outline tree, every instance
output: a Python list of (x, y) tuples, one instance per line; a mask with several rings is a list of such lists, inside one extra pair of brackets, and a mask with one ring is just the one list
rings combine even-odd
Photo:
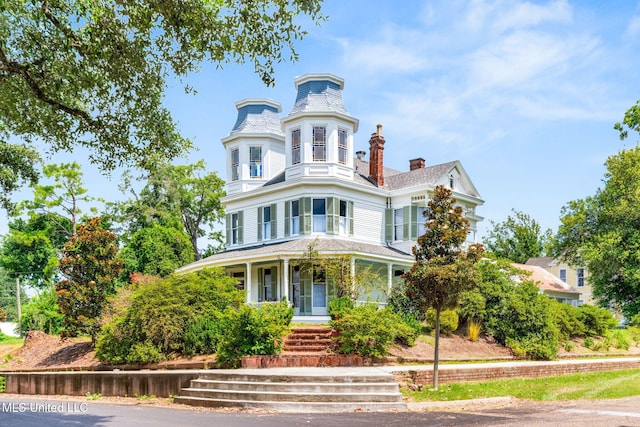
[(436, 391), (438, 387), (438, 372), (440, 325), (440, 316), (443, 310), (456, 308), (462, 293), (473, 288), (476, 283), (476, 275), (475, 264), (483, 251), (482, 245), (472, 244), (467, 250), (461, 249), (469, 231), (469, 221), (462, 216), (462, 207), (454, 205), (450, 190), (443, 186), (435, 186), (433, 197), (428, 203), (428, 208), (425, 212), (425, 233), (419, 237), (413, 249), (415, 261), (412, 267), (404, 276), (407, 286), (408, 295), (424, 303), (423, 309), (433, 308), (436, 312), (433, 387)]
[(194, 261), (193, 253), (189, 238), (184, 232), (175, 228), (154, 224), (136, 231), (126, 246), (120, 251), (119, 258), (123, 260), (124, 266), (123, 273), (127, 276), (136, 272), (148, 275), (164, 277), (174, 272), (177, 268)]
[(512, 210), (514, 216), (508, 216), (506, 220), (500, 223), (490, 221), (492, 227), (487, 237), (483, 239), (483, 243), (487, 249), (498, 257), (510, 260), (514, 262), (524, 264), (529, 258), (538, 257), (542, 255), (549, 255), (552, 238), (552, 231), (549, 229), (542, 233), (539, 223), (528, 215), (520, 211)]
[(607, 159), (604, 186), (596, 191), (595, 195), (570, 202), (562, 208), (558, 236), (558, 247), (566, 261), (574, 265), (585, 265), (589, 273), (587, 279), (592, 287), (594, 297), (599, 298), (602, 305), (615, 304), (629, 318), (640, 312), (640, 259), (637, 255), (640, 251), (640, 169), (640, 147), (635, 147), (627, 150), (623, 150)]
[(9, 222), (9, 232), (2, 239), (0, 245), (0, 266), (12, 274), (17, 275), (30, 286), (40, 290), (52, 285), (57, 270), (59, 254), (64, 244), (68, 239), (66, 235), (58, 233), (59, 218), (54, 218), (49, 214), (34, 214), (27, 219), (17, 218)]
[[(17, 287), (15, 275), (11, 275), (7, 271), (0, 267), (0, 312), (4, 314), (4, 320), (18, 322), (17, 302), (16, 293)], [(25, 304), (28, 302), (28, 298), (24, 291), (21, 282), (20, 284), (20, 300), (21, 304)]]
[(614, 125), (614, 129), (619, 130), (619, 136), (622, 141), (628, 137), (628, 131), (631, 130), (638, 132), (640, 132), (640, 100), (626, 111), (623, 119), (622, 123), (618, 122)]
[(11, 201), (9, 195), (26, 183), (33, 185), (37, 183), (39, 175), (35, 167), (38, 163), (40, 158), (37, 152), (22, 144), (8, 144), (3, 139), (7, 137), (3, 130), (0, 118), (0, 208), (4, 208), (11, 214), (16, 205)]
[(98, 321), (108, 297), (115, 292), (115, 280), (122, 270), (122, 261), (116, 258), (118, 250), (115, 234), (104, 230), (101, 225), (101, 218), (91, 218), (87, 223), (79, 226), (77, 234), (64, 246), (62, 258), (60, 262), (60, 270), (64, 277), (56, 286), (57, 301), (61, 312), (64, 314), (63, 329), (60, 334), (64, 337), (74, 337), (81, 333), (89, 334), (94, 344), (100, 328)]
[(186, 232), (190, 239), (194, 260), (200, 260), (201, 254), (198, 245), (198, 239), (206, 236), (209, 229), (209, 237), (221, 241), (221, 234), (210, 231), (220, 222), (225, 212), (219, 199), (225, 195), (224, 182), (215, 172), (205, 173), (205, 164), (202, 160), (190, 165), (173, 165), (159, 160), (145, 168), (149, 171), (141, 178), (147, 181), (140, 193), (134, 191), (130, 176), (126, 175), (121, 189), (127, 189), (134, 198), (114, 205), (115, 215), (126, 228), (128, 236), (154, 224)]
[(186, 150), (191, 143), (181, 137), (169, 112), (162, 104), (168, 78), (175, 76), (180, 78), (198, 70), (205, 60), (216, 64), (253, 62), (256, 72), (266, 84), (273, 84), (274, 64), (285, 60), (288, 51), (293, 62), (298, 58), (292, 44), (306, 34), (296, 20), (299, 14), (308, 15), (315, 24), (325, 19), (320, 12), (321, 0), (260, 0), (241, 2), (228, 0), (210, 1), (152, 1), (144, 2), (52, 0), (4, 0), (0, 9), (0, 151), (12, 153), (12, 158), (0, 157), (0, 170), (10, 170), (2, 179), (2, 189), (14, 189), (20, 179), (33, 180), (33, 171), (29, 167), (30, 161), (37, 155), (31, 147), (21, 151), (20, 146), (8, 143), (8, 134), (18, 136), (28, 143), (35, 140), (43, 141), (51, 151), (70, 150), (77, 146), (88, 147), (92, 161), (102, 169), (109, 170), (124, 163), (135, 164), (154, 154), (170, 159)]
[[(30, 215), (39, 214), (49, 214), (49, 220), (57, 225), (57, 233), (64, 234), (69, 238), (74, 235), (82, 213), (81, 205), (103, 200), (87, 195), (87, 189), (83, 187), (83, 176), (80, 165), (75, 162), (70, 163), (44, 165), (43, 174), (54, 182), (47, 184), (34, 185), (34, 199), (20, 203), (20, 210), (26, 209)], [(92, 213), (96, 214), (96, 208), (91, 208)]]

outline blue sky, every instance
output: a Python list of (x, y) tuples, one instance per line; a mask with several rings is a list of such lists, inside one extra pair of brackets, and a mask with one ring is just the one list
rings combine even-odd
[[(208, 168), (224, 175), (224, 150), (219, 140), (230, 132), (236, 117), (235, 102), (245, 98), (270, 98), (282, 103), (284, 116), (290, 111), (295, 98), (294, 77), (307, 73), (332, 73), (345, 79), (343, 97), (348, 111), (360, 120), (359, 132), (355, 136), (355, 149), (367, 150), (369, 136), (381, 122), (386, 141), (384, 157), (385, 166), (407, 171), (409, 158), (423, 157), (428, 165), (460, 160), (486, 203), (477, 212), (486, 218), (480, 228), (480, 238), (485, 234), (490, 220), (503, 221), (514, 209), (526, 212), (545, 228), (557, 229), (561, 207), (571, 200), (591, 195), (601, 185), (606, 157), (639, 140), (635, 134), (623, 143), (612, 126), (640, 96), (640, 54), (640, 3), (632, 1), (446, 1), (326, 0), (323, 9), (330, 19), (319, 27), (307, 24), (308, 36), (297, 44), (299, 62), (277, 65), (275, 88), (266, 88), (249, 65), (204, 66), (202, 72), (185, 80), (199, 92), (187, 96), (179, 83), (171, 83), (166, 102), (184, 135), (192, 139), (199, 150), (190, 154), (189, 162), (204, 158)], [(117, 191), (119, 176), (104, 177), (83, 161), (89, 191), (111, 200), (124, 197)], [(87, 156), (79, 150), (72, 155), (55, 155), (48, 162), (80, 161)], [(6, 217), (0, 218), (0, 234), (6, 232)], [(16, 200), (30, 193), (17, 193)]]

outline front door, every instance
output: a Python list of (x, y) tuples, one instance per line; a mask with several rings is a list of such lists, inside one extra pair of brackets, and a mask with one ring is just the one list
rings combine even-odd
[(313, 285), (312, 313), (312, 315), (316, 315), (321, 316), (328, 314), (327, 307), (327, 301), (326, 282), (314, 282)]

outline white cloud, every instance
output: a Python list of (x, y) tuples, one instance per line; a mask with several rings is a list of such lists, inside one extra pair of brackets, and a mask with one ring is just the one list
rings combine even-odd
[(625, 34), (626, 37), (634, 39), (640, 35), (640, 16), (636, 15), (630, 19), (626, 29)]
[(572, 11), (567, 1), (562, 0), (552, 2), (547, 5), (534, 4), (529, 2), (519, 3), (510, 3), (508, 10), (498, 12), (497, 16), (493, 24), (493, 28), (501, 32), (514, 29), (519, 30), (534, 27), (547, 22), (564, 23), (562, 24), (570, 23), (572, 19)]

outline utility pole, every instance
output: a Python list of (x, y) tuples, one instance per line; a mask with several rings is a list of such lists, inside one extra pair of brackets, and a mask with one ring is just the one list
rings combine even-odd
[(19, 276), (16, 276), (16, 288), (17, 310), (17, 314), (18, 326), (17, 328), (20, 335), (21, 335), (22, 331), (21, 318), (21, 304), (20, 287), (20, 283)]

